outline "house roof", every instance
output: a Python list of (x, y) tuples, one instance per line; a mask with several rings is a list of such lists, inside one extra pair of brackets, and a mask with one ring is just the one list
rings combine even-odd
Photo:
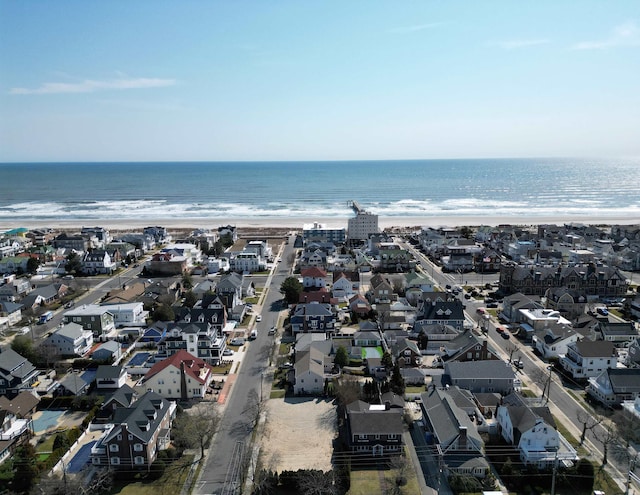
[(21, 391), (17, 396), (12, 399), (8, 399), (5, 395), (0, 397), (0, 409), (8, 411), (19, 417), (23, 417), (34, 409), (40, 401), (40, 398), (29, 391)]
[(377, 434), (387, 435), (392, 434), (402, 435), (403, 430), (402, 409), (393, 408), (388, 410), (371, 409), (369, 404), (359, 401), (355, 404), (350, 404), (347, 406), (350, 431), (354, 435)]
[(295, 373), (296, 375), (308, 372), (310, 372), (320, 376), (324, 376), (324, 363), (325, 355), (318, 349), (312, 346), (311, 346), (306, 350), (296, 354), (296, 361), (294, 365)]
[(119, 379), (123, 372), (123, 367), (121, 366), (100, 365), (97, 369), (96, 374), (96, 380), (107, 379)]
[(104, 403), (103, 408), (112, 402), (116, 402), (118, 404), (122, 407), (128, 407), (137, 399), (138, 393), (129, 385), (125, 384), (117, 390), (106, 399)]
[(615, 357), (615, 347), (612, 342), (599, 340), (600, 341), (581, 340), (572, 344), (576, 349), (579, 354), (583, 357)]
[(114, 341), (107, 341), (100, 345), (94, 352), (102, 350), (103, 351), (107, 351), (112, 353), (116, 353), (120, 349), (120, 345), (118, 342)]
[(640, 392), (640, 368), (616, 368), (614, 369), (609, 369), (605, 370), (608, 375), (614, 392), (617, 393), (623, 390), (625, 393)]
[(14, 370), (28, 361), (28, 360), (10, 348), (6, 348), (0, 352), (0, 371), (2, 371), (10, 373)]
[(80, 325), (76, 323), (71, 322), (66, 324), (63, 326), (57, 329), (54, 333), (59, 336), (74, 340), (83, 336), (84, 331), (85, 332), (84, 328)]
[(451, 379), (468, 379), (472, 378), (479, 379), (515, 379), (515, 374), (511, 366), (506, 362), (499, 360), (480, 360), (482, 361), (450, 362), (445, 364), (446, 369), (445, 373), (450, 375)]
[(508, 412), (514, 429), (523, 433), (531, 429), (540, 419), (551, 427), (556, 428), (555, 422), (548, 407), (539, 407), (531, 408), (525, 405), (526, 406), (506, 406)]
[(196, 380), (197, 382), (202, 384), (206, 383), (207, 378), (212, 372), (212, 367), (203, 360), (190, 354), (186, 350), (182, 349), (175, 354), (155, 364), (148, 372), (145, 376), (145, 382), (165, 369), (171, 366), (181, 370), (181, 364), (184, 363), (184, 368), (185, 374)]
[(64, 388), (75, 395), (82, 393), (87, 386), (88, 386), (90, 382), (85, 381), (82, 374), (75, 372), (71, 372), (66, 375), (63, 379), (59, 381), (60, 386)]
[(20, 310), (24, 307), (23, 304), (10, 302), (0, 301), (0, 312), (4, 312), (8, 314), (11, 314)]
[(379, 334), (374, 332), (368, 331), (359, 331), (354, 334), (354, 340), (381, 340), (381, 338)]
[[(153, 392), (147, 392), (129, 407), (116, 409), (112, 422), (119, 426), (126, 424), (127, 430), (143, 441), (148, 442), (152, 439), (155, 432), (161, 423), (170, 405), (169, 401), (165, 399)], [(105, 443), (109, 441), (119, 432), (120, 428), (116, 427), (111, 430), (104, 439)], [(143, 429), (143, 426), (149, 424), (149, 429)], [(155, 419), (152, 418), (154, 413), (157, 413)]]

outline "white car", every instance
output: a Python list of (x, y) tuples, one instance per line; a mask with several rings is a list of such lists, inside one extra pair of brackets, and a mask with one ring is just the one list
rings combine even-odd
[(261, 322), (262, 320), (262, 318), (260, 314), (259, 313), (256, 317), (256, 322)]

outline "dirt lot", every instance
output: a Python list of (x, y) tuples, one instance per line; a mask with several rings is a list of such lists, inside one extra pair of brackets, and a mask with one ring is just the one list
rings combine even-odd
[(265, 468), (281, 472), (282, 470), (315, 469), (326, 471), (331, 470), (332, 443), (337, 434), (336, 410), (331, 401), (311, 398), (287, 398), (286, 400), (280, 399), (272, 399), (267, 402), (267, 418), (261, 448), (261, 461)]

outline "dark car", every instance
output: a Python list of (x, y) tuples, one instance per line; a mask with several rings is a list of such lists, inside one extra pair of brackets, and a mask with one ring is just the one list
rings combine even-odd
[(505, 339), (509, 339), (510, 338), (510, 334), (508, 332), (504, 331), (503, 332), (499, 334)]

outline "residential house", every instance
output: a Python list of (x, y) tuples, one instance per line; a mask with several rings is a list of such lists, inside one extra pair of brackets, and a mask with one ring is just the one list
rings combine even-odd
[(238, 273), (229, 273), (222, 276), (215, 289), (215, 293), (220, 299), (222, 304), (227, 308), (232, 308), (242, 303), (243, 293), (243, 282), (244, 278), (242, 274)]
[(0, 317), (7, 317), (7, 324), (11, 326), (18, 324), (22, 318), (22, 308), (24, 307), (22, 304), (10, 302), (0, 301)]
[(403, 408), (392, 407), (390, 402), (381, 405), (371, 404), (358, 400), (346, 405), (346, 434), (348, 446), (352, 454), (358, 455), (358, 460), (365, 456), (371, 456), (376, 457), (403, 454), (403, 433), (404, 429), (403, 420)]
[(190, 268), (198, 264), (202, 261), (202, 253), (196, 245), (191, 243), (173, 243), (175, 244), (170, 244), (161, 249), (160, 253), (167, 254), (179, 258), (184, 258), (186, 262), (186, 267)]
[(358, 331), (353, 335), (353, 339), (354, 345), (362, 347), (378, 347), (382, 346), (382, 338), (379, 332), (365, 331)]
[(404, 273), (415, 267), (415, 261), (411, 253), (397, 244), (393, 243), (381, 243), (379, 246), (379, 257), (380, 263), (379, 268), (381, 272), (391, 272)]
[(221, 326), (205, 320), (202, 314), (196, 319), (191, 319), (189, 314), (183, 319), (168, 326), (166, 337), (158, 343), (158, 357), (170, 357), (183, 350), (196, 357), (201, 359), (210, 364), (217, 365), (222, 359), (226, 344), (226, 339), (223, 334)]
[(153, 342), (157, 343), (164, 339), (167, 334), (167, 331), (172, 322), (163, 322), (157, 321), (145, 330), (143, 335), (140, 340), (142, 342)]
[(82, 252), (86, 252), (90, 246), (90, 243), (88, 238), (81, 235), (75, 234), (74, 235), (65, 233), (61, 233), (53, 239), (52, 244), (56, 249), (64, 249), (70, 251)]
[(576, 451), (571, 445), (557, 430), (555, 421), (548, 407), (530, 407), (518, 396), (512, 394), (503, 400), (497, 411), (497, 419), (503, 439), (508, 443), (517, 447), (520, 455), (520, 460), (526, 465), (533, 465), (541, 469), (553, 467), (555, 463), (559, 463), (565, 467), (570, 467), (578, 458)]
[(595, 400), (602, 403), (607, 406), (615, 406), (620, 405), (623, 401), (634, 400), (640, 395), (640, 368), (617, 368), (613, 369), (607, 369), (594, 378), (589, 378), (589, 383), (586, 389), (587, 394)]
[(327, 254), (323, 251), (319, 249), (313, 250), (305, 250), (301, 255), (299, 259), (299, 266), (301, 270), (309, 268), (316, 267), (321, 269), (326, 270), (328, 266), (327, 258)]
[(7, 396), (12, 397), (18, 394), (20, 390), (29, 388), (36, 382), (39, 372), (31, 362), (10, 348), (0, 349), (0, 396)]
[(203, 399), (213, 379), (213, 368), (203, 360), (190, 354), (185, 350), (181, 350), (175, 354), (155, 364), (145, 376), (143, 386), (148, 390), (152, 390), (166, 399), (177, 399), (182, 400)]
[(563, 287), (557, 288), (549, 288), (545, 294), (546, 308), (552, 310), (558, 311), (564, 317), (568, 319), (574, 319), (585, 313), (588, 300), (585, 292)]
[(460, 331), (464, 329), (465, 318), (463, 304), (458, 298), (450, 300), (442, 300), (436, 299), (432, 301), (425, 300), (421, 305), (417, 314), (414, 326), (418, 325), (448, 325)]
[(490, 471), (489, 465), (484, 456), (484, 442), (480, 436), (475, 425), (468, 412), (458, 406), (456, 399), (461, 396), (461, 390), (454, 386), (448, 390), (432, 387), (428, 392), (422, 393), (420, 406), (422, 411), (424, 429), (429, 443), (433, 445), (441, 455), (441, 467), (446, 470), (446, 474), (470, 475), (480, 479), (484, 478)]
[(482, 361), (466, 361), (462, 362), (458, 361), (444, 363), (444, 368), (443, 383), (453, 385), (470, 391), (474, 393), (498, 392), (504, 395), (511, 393), (514, 389), (516, 385), (516, 379), (515, 374), (510, 364), (503, 361), (491, 360), (486, 360)]
[(75, 397), (83, 395), (87, 393), (91, 384), (95, 378), (95, 373), (91, 372), (81, 372), (73, 370), (65, 375), (59, 382), (59, 386), (55, 389), (54, 394), (56, 396), (75, 396)]
[(296, 361), (294, 365), (294, 379), (293, 390), (295, 395), (320, 395), (324, 392), (325, 386), (325, 373), (330, 372), (333, 366), (331, 358), (320, 350), (312, 345), (307, 350), (296, 352)]
[(34, 306), (34, 304), (45, 305), (49, 305), (60, 299), (66, 295), (68, 291), (68, 285), (57, 283), (55, 284), (51, 284), (33, 289), (21, 302), (26, 308), (30, 308)]
[(91, 354), (91, 358), (95, 361), (107, 362), (114, 363), (118, 363), (122, 356), (121, 344), (119, 342), (111, 340), (103, 343)]
[(172, 238), (168, 231), (165, 227), (157, 226), (151, 226), (143, 228), (143, 234), (148, 235), (152, 237), (156, 243), (163, 244), (167, 244), (165, 243), (171, 242)]
[(28, 268), (28, 257), (20, 256), (8, 256), (0, 259), (0, 274), (8, 274), (25, 273)]
[(295, 308), (290, 320), (292, 330), (293, 334), (311, 332), (322, 332), (327, 334), (331, 334), (335, 331), (336, 318), (331, 308), (331, 304), (321, 303), (310, 303), (308, 304), (298, 304)]
[(93, 423), (102, 425), (111, 423), (111, 421), (117, 409), (131, 407), (140, 395), (134, 389), (125, 383), (125, 384), (113, 391), (110, 395), (106, 397), (104, 402), (97, 413)]
[(370, 289), (366, 296), (372, 304), (389, 303), (396, 300), (397, 296), (394, 291), (394, 289), (389, 279), (380, 274), (375, 274), (370, 281)]
[(623, 347), (627, 346), (632, 342), (637, 339), (639, 335), (633, 322), (617, 322), (603, 321), (601, 320), (598, 325), (598, 329), (602, 339), (607, 342), (612, 342), (617, 347)]
[(371, 305), (369, 303), (363, 295), (357, 294), (349, 298), (349, 310), (353, 313), (357, 314), (359, 318), (360, 317), (365, 317), (369, 315), (372, 309)]
[(159, 451), (167, 449), (170, 445), (170, 433), (172, 421), (175, 416), (176, 404), (165, 399), (153, 392), (147, 392), (133, 403), (130, 407), (115, 409), (111, 425), (91, 449), (91, 461), (94, 466), (110, 467), (114, 469), (149, 469), (157, 457)]
[(165, 276), (180, 276), (188, 271), (188, 262), (187, 257), (171, 252), (163, 252), (159, 253), (154, 253), (149, 261), (146, 262), (145, 267), (149, 273)]
[(112, 274), (116, 269), (117, 265), (115, 260), (114, 260), (109, 252), (103, 249), (96, 249), (86, 252), (82, 258), (82, 272), (88, 274)]
[(115, 326), (117, 327), (130, 326), (144, 326), (149, 315), (149, 312), (144, 310), (144, 306), (142, 302), (132, 302), (128, 303), (104, 304), (100, 306), (107, 309), (112, 314)]
[(567, 354), (560, 356), (559, 363), (566, 372), (571, 375), (574, 380), (579, 380), (586, 379), (598, 376), (606, 369), (611, 369), (617, 367), (617, 359), (614, 344), (610, 342), (584, 340), (580, 340), (567, 345)]
[(231, 271), (239, 273), (253, 273), (267, 270), (267, 260), (262, 258), (258, 253), (251, 251), (243, 251), (238, 253), (232, 254), (229, 260), (229, 266)]
[(100, 365), (97, 369), (95, 378), (96, 384), (96, 389), (100, 392), (106, 390), (113, 390), (122, 388), (126, 384), (127, 372), (123, 366)]
[(63, 323), (77, 323), (87, 330), (92, 332), (95, 340), (105, 341), (111, 338), (115, 338), (117, 334), (115, 324), (115, 319), (113, 314), (108, 306), (101, 306), (92, 304), (88, 305), (79, 306), (63, 313)]
[[(9, 458), (12, 454), (19, 446), (28, 441), (31, 436), (33, 427), (30, 417), (20, 417), (10, 409), (6, 409), (4, 404), (0, 403), (0, 463)], [(6, 398), (0, 397), (1, 400)]]
[(301, 271), (302, 282), (303, 290), (314, 290), (318, 289), (323, 288), (327, 285), (327, 272), (324, 270), (316, 267), (312, 267)]
[(59, 327), (46, 338), (45, 342), (54, 349), (56, 353), (62, 356), (72, 356), (81, 357), (87, 354), (92, 347), (94, 340), (92, 330), (85, 330), (80, 324), (74, 323), (67, 323)]
[(535, 349), (545, 358), (555, 358), (559, 359), (562, 355), (566, 355), (568, 351), (568, 345), (577, 342), (581, 335), (576, 332), (572, 327), (562, 324), (552, 324), (535, 331), (532, 338)]
[(421, 352), (415, 341), (404, 338), (398, 338), (391, 346), (391, 353), (394, 360), (399, 366), (399, 368), (420, 366), (422, 359)]

